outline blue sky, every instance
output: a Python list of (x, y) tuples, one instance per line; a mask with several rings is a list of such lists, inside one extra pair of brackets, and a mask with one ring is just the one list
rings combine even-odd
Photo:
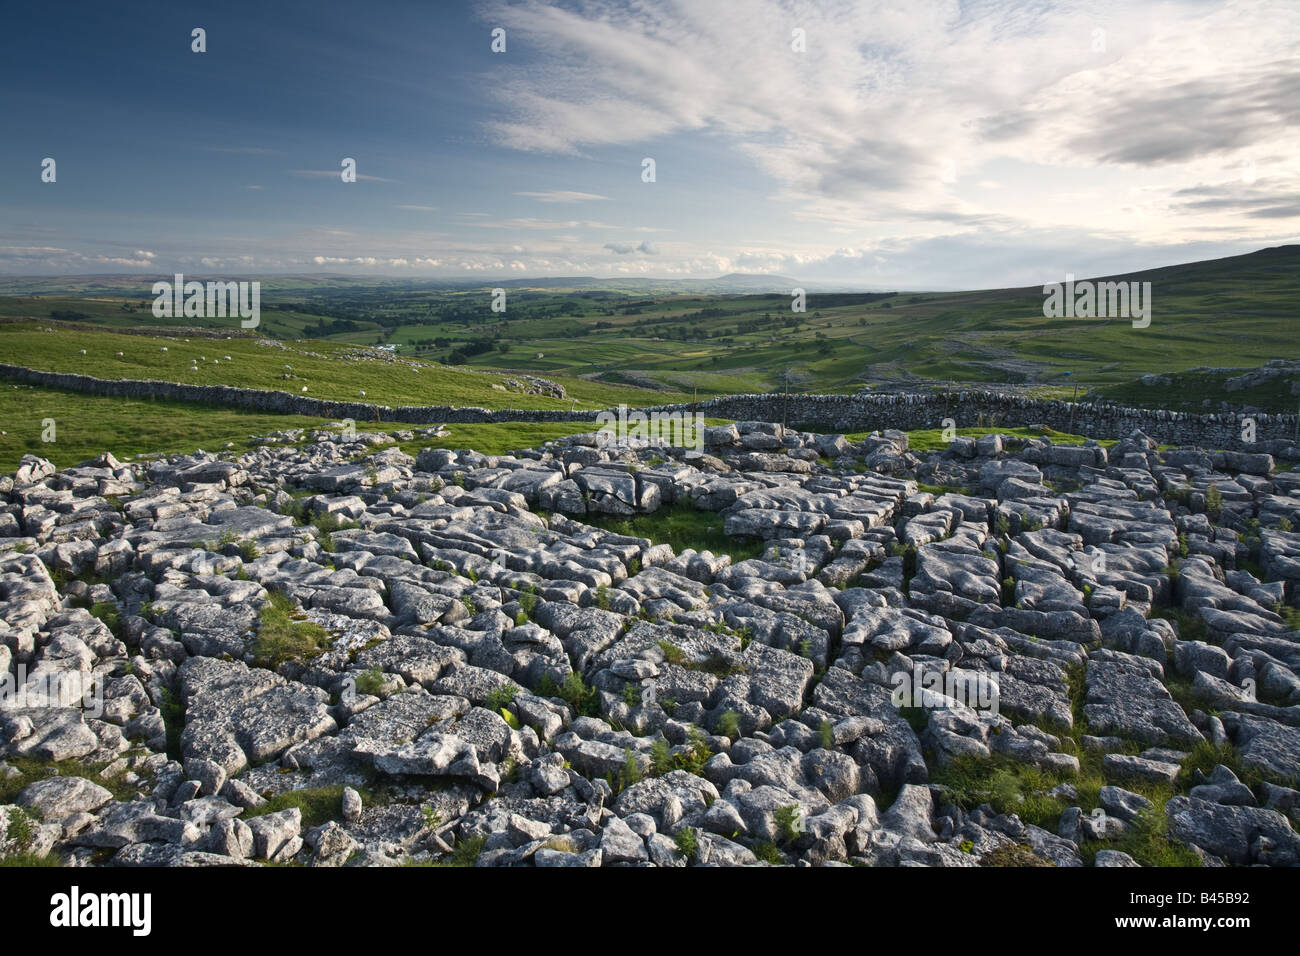
[[(1245, 252), (1300, 238), (1300, 5), (1283, 2), (897, 3), (736, 0), (680, 2), (315, 3), (41, 3), (9, 10), (0, 55), (5, 134), (0, 144), (0, 274), (246, 275), (284, 272), (487, 278), (567, 275), (695, 277), (755, 271), (870, 288), (958, 288), (1029, 284)], [(343, 184), (338, 174), (343, 157), (356, 158), (359, 182)], [(42, 158), (57, 160), (57, 183), (40, 182)], [(192, 28), (207, 30), (207, 53), (191, 52)], [(506, 29), (506, 53), (492, 53), (490, 30)], [(656, 182), (641, 181), (642, 158), (656, 159)]]

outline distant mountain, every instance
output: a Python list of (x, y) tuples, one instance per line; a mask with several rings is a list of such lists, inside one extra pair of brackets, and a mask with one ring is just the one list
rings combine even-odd
[[(859, 288), (842, 284), (810, 283), (779, 275), (733, 273), (715, 278), (595, 277), (591, 276), (496, 279), (449, 279), (372, 276), (350, 276), (334, 274), (256, 275), (186, 273), (187, 279), (206, 280), (259, 279), (264, 293), (306, 291), (314, 289), (384, 289), (418, 291), (480, 289), (484, 288), (533, 289), (557, 292), (614, 290), (645, 294), (692, 294), (715, 295), (738, 294), (788, 294), (797, 286), (810, 291), (844, 291)], [(149, 296), (154, 281), (171, 278), (170, 272), (146, 275), (109, 275), (0, 277), (0, 295), (68, 295)]]
[[(789, 295), (795, 287), (811, 293), (861, 296), (864, 303), (878, 298), (883, 291), (840, 283), (812, 282), (782, 275), (751, 273), (731, 273), (714, 278), (599, 277), (588, 276), (482, 279), (448, 279), (381, 276), (352, 276), (333, 273), (248, 275), (187, 273), (187, 279), (259, 279), (264, 294), (332, 290), (411, 291), (465, 290), (497, 287), (552, 291), (621, 291), (644, 295)], [(1300, 279), (1300, 244), (1265, 248), (1251, 253), (1106, 276), (1077, 276), (1075, 280), (1159, 282), (1165, 294), (1199, 289), (1213, 295), (1216, 283), (1258, 281), (1270, 284)], [(153, 282), (171, 277), (166, 273), (147, 275), (122, 274), (0, 277), (0, 296), (45, 295), (150, 297)], [(909, 293), (998, 299), (1040, 293), (1041, 286), (937, 292), (911, 289)], [(1043, 283), (1060, 282), (1064, 276), (1043, 276)]]
[(425, 282), (416, 283), (421, 288), (457, 287), (478, 288), (489, 286), (509, 288), (545, 289), (550, 291), (577, 290), (591, 291), (606, 290), (632, 291), (642, 294), (776, 294), (789, 295), (793, 288), (802, 287), (809, 291), (828, 291), (852, 288), (848, 286), (808, 283), (781, 275), (733, 273), (715, 278), (697, 278), (675, 279), (644, 277), (551, 277), (489, 281), (478, 280), (449, 283)]
[(787, 293), (793, 288), (801, 285), (799, 280), (777, 275), (737, 273), (732, 273), (711, 281), (713, 285), (723, 287), (734, 287), (737, 291), (758, 292), (774, 292), (778, 291)]

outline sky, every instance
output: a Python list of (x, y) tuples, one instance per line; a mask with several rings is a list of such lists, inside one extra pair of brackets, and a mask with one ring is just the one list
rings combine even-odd
[[(1300, 241), (1300, 2), (1279, 0), (1084, 3), (825, 0), (578, 0), (574, 2), (269, 2), (84, 4), (47, 0), (8, 9), (0, 49), (0, 275), (245, 275), (291, 273), (487, 279), (585, 275), (682, 278), (756, 272), (871, 289), (961, 289), (1027, 285), (1225, 256)], [(356, 182), (341, 181), (343, 159), (356, 160)], [(206, 52), (193, 51), (193, 29), (205, 30)], [(54, 159), (55, 182), (42, 181), (45, 159)], [(504, 52), (493, 51), (493, 30), (504, 30)]]

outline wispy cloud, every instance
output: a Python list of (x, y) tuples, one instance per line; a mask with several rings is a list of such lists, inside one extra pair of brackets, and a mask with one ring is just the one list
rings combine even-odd
[[(292, 175), (301, 177), (324, 178), (341, 181), (342, 168), (335, 170), (290, 170)], [(396, 183), (396, 180), (365, 174), (357, 172), (356, 177), (358, 181), (366, 181), (386, 183)]]
[(514, 230), (555, 230), (570, 229), (609, 230), (643, 232), (662, 232), (667, 230), (662, 227), (639, 226), (625, 227), (593, 220), (554, 220), (530, 217), (518, 217), (499, 220), (486, 219), (478, 221), (473, 221), (465, 224), (479, 228)]
[(422, 266), (436, 268), (442, 264), (439, 259), (427, 257), (395, 257), (387, 258), (372, 256), (338, 257), (318, 255), (311, 259), (312, 264), (320, 266), (359, 266), (373, 268), (417, 268)]
[[(751, 162), (779, 184), (774, 196), (797, 218), (853, 229), (903, 221), (945, 223), (995, 214), (1030, 228), (1059, 221), (1061, 206), (1034, 193), (1057, 195), (1061, 179), (1082, 169), (1164, 169), (1160, 185), (1168, 191), (1233, 167), (1249, 154), (1278, 157), (1270, 172), (1300, 193), (1300, 6), (1280, 0), (1171, 4), (1158, 0), (960, 5), (946, 0), (918, 0), (903, 6), (881, 0), (837, 0), (793, 6), (780, 0), (680, 0), (634, 5), (592, 0), (571, 8), (526, 0), (488, 5), (484, 16), (511, 24), (547, 57), (547, 69), (505, 66), (494, 88), (503, 112), (485, 124), (489, 135), (508, 149), (571, 156), (614, 145), (646, 148), (670, 136), (704, 131), (732, 143), (738, 165)], [(1151, 222), (1152, 207), (1135, 205), (1123, 190), (1142, 181), (1137, 176), (1104, 181), (1073, 207), (1106, 217), (1140, 242), (1169, 238), (1173, 229), (1190, 239), (1207, 219), (1194, 208), (1177, 209), (1177, 222)], [(978, 189), (980, 168), (1010, 158), (1032, 166), (1012, 191), (992, 197)], [(804, 30), (805, 52), (794, 49), (794, 29)]]
[(590, 201), (609, 200), (611, 197), (595, 194), (575, 191), (557, 190), (538, 192), (526, 191), (516, 192), (515, 195), (534, 199), (540, 202), (549, 203), (572, 203)]

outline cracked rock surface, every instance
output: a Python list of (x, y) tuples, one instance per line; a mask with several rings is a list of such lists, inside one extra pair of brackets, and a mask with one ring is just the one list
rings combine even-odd
[[(0, 489), (0, 855), (55, 855), (67, 865), (381, 866), (436, 861), (482, 866), (995, 865), (1027, 857), (1052, 866), (1300, 864), (1300, 500), (1299, 447), (1276, 442), (1248, 453), (1162, 448), (1140, 431), (1107, 445), (992, 434), (918, 452), (901, 431), (877, 432), (856, 441), (756, 421), (706, 428), (704, 449), (635, 446), (581, 434), (505, 456), (430, 447), (408, 455), (416, 434), (274, 433), (241, 452), (95, 461), (62, 469), (30, 455)], [(699, 540), (678, 550), (657, 538), (657, 514), (699, 528)]]

